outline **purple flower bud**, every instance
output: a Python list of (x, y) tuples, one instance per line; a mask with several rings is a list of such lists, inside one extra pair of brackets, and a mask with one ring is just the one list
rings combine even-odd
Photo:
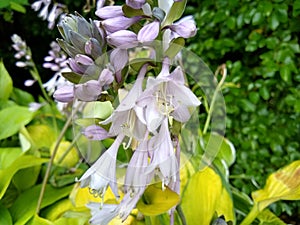
[(146, 42), (150, 42), (152, 41), (158, 36), (159, 32), (160, 25), (159, 21), (156, 20), (151, 23), (144, 26), (139, 32), (137, 36), (138, 41), (143, 43)]
[(137, 16), (129, 18), (128, 18), (124, 16), (117, 16), (119, 17), (110, 18), (103, 21), (102, 24), (104, 28), (107, 32), (112, 33), (120, 30), (124, 30), (128, 28), (132, 25), (137, 22), (142, 18), (141, 16)]
[(138, 9), (142, 8), (142, 7), (146, 2), (146, 0), (126, 0), (126, 5), (130, 6), (131, 8)]
[(84, 65), (89, 66), (94, 64), (93, 58), (92, 60), (90, 57), (89, 57), (85, 55), (79, 54), (78, 53), (75, 57), (75, 62), (80, 65)]
[(197, 31), (196, 25), (194, 20), (192, 16), (188, 16), (186, 17), (185, 17), (180, 20), (172, 25), (169, 26), (170, 29), (176, 33), (181, 37), (185, 38), (189, 38), (195, 36)]
[(100, 56), (102, 55), (102, 49), (98, 41), (95, 38), (91, 38), (86, 42), (85, 47), (85, 53), (91, 56), (95, 59)]
[(107, 41), (108, 43), (117, 47), (123, 48), (123, 49), (132, 47), (137, 45), (137, 36), (134, 32), (126, 30), (121, 30), (116, 32), (115, 32), (107, 36)]
[(79, 66), (74, 59), (70, 58), (69, 59), (68, 64), (71, 70), (76, 73), (83, 74), (85, 71), (85, 69)]
[(27, 65), (28, 64), (22, 61), (17, 61), (15, 64), (16, 66), (22, 68), (22, 67), (26, 67)]
[(60, 102), (71, 102), (74, 98), (74, 90), (73, 86), (64, 86), (58, 89), (54, 92), (53, 96), (55, 99), (56, 100)]
[(103, 128), (99, 126), (95, 125), (92, 125), (85, 128), (82, 133), (89, 139), (92, 140), (103, 140), (109, 137), (108, 134), (108, 132)]
[(91, 80), (83, 84), (79, 84), (75, 85), (75, 89), (74, 91), (75, 95), (79, 100), (84, 101), (93, 101), (97, 100), (98, 96), (100, 95), (102, 91), (102, 87), (100, 85), (99, 81), (93, 80)]
[(114, 77), (112, 72), (108, 69), (104, 69), (101, 73), (98, 80), (99, 80), (99, 81), (101, 85), (102, 86), (106, 86), (110, 84), (114, 81)]
[(115, 17), (122, 16), (124, 15), (122, 10), (122, 6), (107, 6), (102, 8), (101, 8), (97, 10), (96, 11), (95, 13), (99, 18), (104, 19), (114, 18)]

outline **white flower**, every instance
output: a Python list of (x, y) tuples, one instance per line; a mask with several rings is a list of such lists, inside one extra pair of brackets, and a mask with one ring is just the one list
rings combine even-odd
[(117, 184), (116, 177), (116, 160), (118, 149), (125, 135), (119, 135), (115, 140), (113, 144), (104, 153), (84, 174), (78, 181), (81, 182), (79, 186), (84, 187), (89, 186), (92, 190), (102, 198), (109, 184), (116, 198), (119, 197)]

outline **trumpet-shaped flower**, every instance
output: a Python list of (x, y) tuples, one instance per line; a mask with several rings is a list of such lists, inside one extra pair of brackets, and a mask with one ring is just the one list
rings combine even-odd
[(161, 125), (159, 133), (152, 138), (149, 142), (149, 150), (151, 153), (151, 163), (147, 169), (147, 173), (156, 172), (159, 177), (161, 178), (163, 186), (167, 185), (171, 182), (169, 181), (176, 182), (177, 172), (179, 168), (179, 162), (177, 161), (175, 153), (168, 126), (168, 120), (169, 119), (165, 118)]
[(118, 135), (118, 134), (122, 133), (131, 138), (135, 138), (139, 140), (143, 139), (146, 129), (145, 123), (139, 119), (138, 115), (142, 113), (142, 109), (135, 104), (136, 100), (141, 95), (142, 91), (142, 83), (148, 66), (147, 64), (142, 67), (140, 71), (137, 79), (135, 83), (132, 88), (123, 100), (122, 100), (120, 104), (109, 118), (102, 122), (102, 124), (107, 124), (113, 122), (108, 133), (112, 136)]
[(189, 38), (195, 36), (197, 32), (197, 29), (196, 24), (192, 16), (186, 16), (177, 22), (169, 26), (169, 28), (179, 36), (185, 38)]
[(90, 203), (86, 205), (91, 211), (92, 217), (89, 222), (92, 224), (96, 224), (105, 225), (109, 223), (112, 219), (118, 215), (118, 211), (116, 210), (118, 205), (112, 204), (91, 203)]
[(116, 160), (118, 149), (124, 137), (125, 136), (121, 134), (116, 138), (114, 142), (100, 157), (84, 174), (79, 180), (81, 187), (89, 186), (95, 194), (97, 194), (102, 197), (104, 194), (109, 184), (114, 194), (117, 199), (119, 197), (117, 184), (116, 177)]
[(146, 89), (137, 101), (137, 105), (147, 108), (144, 117), (145, 122), (146, 120), (147, 127), (151, 132), (156, 133), (156, 129), (158, 128), (165, 117), (169, 117), (171, 116), (176, 120), (180, 122), (187, 122), (191, 115), (191, 110), (196, 107), (200, 105), (200, 102), (190, 89), (184, 85), (184, 80), (182, 70), (178, 66), (170, 75), (168, 67), (169, 67), (168, 63), (164, 63), (161, 73), (155, 78), (149, 77), (147, 83)]
[(118, 31), (113, 33), (107, 36), (107, 42), (112, 45), (116, 47), (125, 49), (136, 46), (137, 44), (137, 36), (134, 32), (127, 30), (120, 30)]

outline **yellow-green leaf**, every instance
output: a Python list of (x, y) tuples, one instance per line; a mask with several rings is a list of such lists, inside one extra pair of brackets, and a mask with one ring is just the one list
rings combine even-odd
[(40, 165), (43, 163), (48, 161), (48, 159), (43, 159), (28, 155), (24, 155), (19, 157), (10, 165), (10, 166), (3, 170), (0, 170), (0, 199), (1, 199), (5, 192), (11, 180), (15, 173), (21, 169), (28, 168), (34, 166)]
[(260, 225), (286, 225), (286, 223), (284, 222), (269, 210), (267, 209), (263, 210), (258, 216), (259, 221), (260, 219)]
[(1, 59), (0, 61), (0, 100), (4, 100), (4, 101), (8, 99), (12, 91), (13, 87), (12, 80), (3, 63)]
[(220, 198), (222, 190), (222, 184), (221, 179), (217, 173), (209, 167), (205, 167), (204, 169), (196, 173), (191, 177), (189, 182), (183, 194), (181, 206), (183, 211), (186, 218), (187, 224), (194, 224), (209, 225), (211, 221), (216, 210), (217, 204), (220, 204)]
[(224, 216), (226, 221), (233, 221), (234, 223), (235, 219), (234, 208), (232, 198), (230, 194), (225, 187), (223, 187), (221, 193), (221, 195), (219, 199), (219, 203), (216, 206), (216, 211), (218, 216)]
[(252, 197), (254, 201), (258, 206), (259, 211), (261, 211), (269, 205), (277, 201), (282, 200), (300, 200), (300, 160), (297, 160), (285, 167), (270, 175), (267, 180), (264, 188), (260, 190), (256, 191), (252, 193)]
[(148, 216), (160, 215), (160, 214), (164, 213), (179, 203), (180, 199), (179, 195), (168, 188), (162, 191), (162, 187), (161, 183), (156, 183), (158, 184), (153, 184), (148, 187), (145, 191), (142, 200), (141, 198), (137, 204), (137, 206), (138, 210), (145, 215)]
[(28, 223), (28, 225), (54, 225), (54, 223), (46, 219), (42, 218), (37, 215), (35, 215)]

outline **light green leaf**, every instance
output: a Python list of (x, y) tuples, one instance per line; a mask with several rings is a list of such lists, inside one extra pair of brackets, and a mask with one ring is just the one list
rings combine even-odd
[(26, 13), (26, 8), (19, 4), (15, 2), (11, 1), (10, 4), (11, 9), (18, 12), (22, 13)]
[[(41, 185), (39, 185), (32, 188), (31, 188), (22, 193), (16, 200), (10, 209), (11, 214), (14, 222), (14, 225), (23, 225), (27, 223), (35, 214), (38, 198), (40, 193)], [(41, 208), (43, 208), (50, 205), (55, 202), (67, 196), (70, 192), (72, 190), (72, 186), (68, 186), (63, 188), (54, 188), (50, 185), (47, 185), (45, 191), (46, 189), (43, 199), (42, 203)]]
[(32, 125), (27, 127), (28, 134), (30, 135), (31, 140), (32, 140), (35, 147), (40, 148), (44, 147), (49, 148), (50, 148), (52, 144), (56, 141), (57, 137), (57, 136), (53, 129), (46, 125), (42, 124), (35, 124), (37, 125)]
[(272, 30), (276, 30), (276, 29), (279, 25), (280, 24), (276, 14), (274, 12), (271, 14), (270, 21), (270, 26)]
[(27, 107), (15, 106), (11, 106), (13, 107), (6, 108), (0, 111), (0, 140), (11, 136), (18, 132), (21, 127), (27, 124), (32, 120), (34, 113), (30, 111)]
[(85, 106), (84, 110), (83, 111), (83, 118), (92, 118), (105, 119), (111, 115), (114, 109), (113, 108), (111, 102), (108, 101), (104, 102), (100, 102), (96, 101), (98, 102), (88, 102)]
[(283, 81), (288, 82), (291, 80), (291, 74), (290, 67), (287, 65), (283, 65), (280, 69), (280, 75)]
[(34, 166), (40, 165), (43, 163), (48, 161), (48, 159), (43, 159), (28, 155), (23, 155), (19, 157), (10, 165), (10, 166), (3, 170), (0, 170), (0, 199), (2, 198), (11, 180), (15, 173), (21, 169), (28, 168)]
[(187, 224), (194, 224), (209, 225), (211, 221), (216, 210), (217, 204), (228, 204), (225, 202), (218, 202), (221, 196), (222, 190), (222, 182), (220, 177), (216, 174), (214, 170), (206, 166), (204, 169), (196, 173), (191, 177), (187, 186), (183, 194), (182, 199), (181, 206), (183, 211), (186, 218)]
[(180, 1), (174, 2), (170, 10), (169, 11), (168, 15), (167, 15), (165, 20), (162, 26), (170, 25), (171, 24), (178, 19), (181, 18), (182, 15), (184, 11), (186, 6), (187, 0), (184, 0)]
[(28, 106), (30, 102), (31, 103), (36, 101), (35, 100), (33, 96), (29, 93), (20, 89), (14, 87), (12, 92), (10, 98), (19, 105), (24, 106)]
[(0, 170), (2, 170), (6, 168), (12, 164), (22, 153), (22, 150), (20, 148), (16, 147), (17, 148), (0, 148)]
[(1, 205), (0, 206), (0, 211), (1, 225), (13, 225), (11, 216), (8, 209)]
[(158, 183), (148, 186), (144, 193), (143, 197), (140, 199), (136, 206), (140, 212), (147, 216), (151, 216), (158, 215), (162, 214), (166, 212), (170, 209), (178, 204), (180, 200), (179, 195), (167, 187), (165, 190), (162, 190), (162, 183)]
[(35, 216), (26, 224), (29, 225), (54, 225), (54, 223), (46, 219), (42, 218), (37, 215), (33, 215)]
[(37, 166), (35, 166), (19, 170), (20, 171), (17, 171), (12, 180), (12, 181), (16, 187), (19, 191), (23, 191), (33, 186), (36, 182), (38, 178), (40, 172), (41, 166), (39, 165)]
[(258, 216), (258, 218), (260, 221), (259, 225), (286, 225), (286, 223), (284, 222), (269, 210), (267, 209), (263, 210)]
[(12, 80), (3, 63), (1, 59), (0, 62), (0, 101), (2, 100), (7, 101), (12, 91), (13, 87), (13, 85)]

